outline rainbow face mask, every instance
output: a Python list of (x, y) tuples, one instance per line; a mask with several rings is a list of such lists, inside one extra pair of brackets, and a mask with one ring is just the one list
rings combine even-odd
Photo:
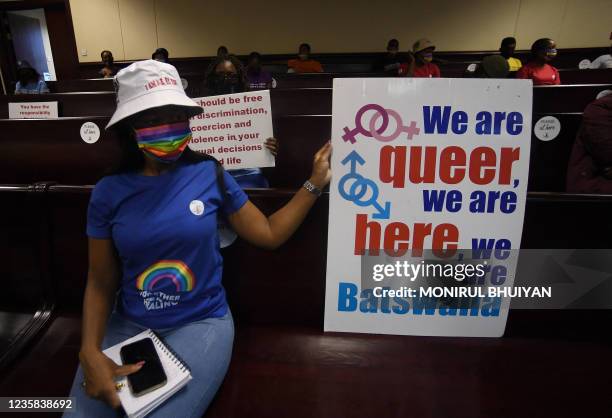
[(177, 160), (183, 152), (191, 138), (191, 132), (188, 120), (171, 124), (160, 125), (147, 128), (135, 129), (135, 135), (138, 146), (144, 153), (164, 163), (171, 163)]

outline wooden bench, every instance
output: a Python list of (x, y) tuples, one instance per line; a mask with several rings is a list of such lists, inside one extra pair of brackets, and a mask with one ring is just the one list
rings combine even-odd
[(103, 91), (108, 92), (114, 92), (113, 79), (99, 79), (95, 78), (93, 79), (77, 79), (71, 80), (51, 81), (47, 82), (49, 89), (54, 93), (86, 92), (99, 92)]
[(585, 70), (573, 69), (560, 69), (559, 73), (561, 80), (564, 85), (573, 84), (609, 84), (612, 79), (612, 69), (589, 69)]
[(542, 113), (548, 112), (553, 113), (582, 112), (587, 105), (596, 99), (597, 95), (602, 91), (612, 89), (612, 84), (608, 83), (606, 84), (589, 84), (571, 85), (549, 86), (538, 86), (534, 87), (533, 102), (533, 112)]
[[(0, 183), (29, 183), (46, 180), (69, 184), (95, 184), (119, 156), (117, 138), (111, 133), (103, 130), (109, 119), (97, 117), (93, 118), (63, 118), (56, 120), (0, 120), (0, 130), (8, 135), (1, 140), (3, 151), (0, 161), (4, 168), (0, 173)], [(331, 116), (296, 115), (275, 117), (273, 121), (274, 133), (281, 143), (275, 169), (266, 170), (272, 187), (298, 187), (311, 173), (313, 154), (331, 137)], [(556, 116), (561, 122), (560, 135), (555, 140), (544, 142), (532, 136), (531, 164), (529, 189), (535, 191), (564, 191), (567, 164), (576, 133), (581, 121), (581, 113), (548, 113), (532, 115), (534, 123), (544, 116)], [(103, 131), (100, 140), (93, 144), (86, 143), (80, 139), (80, 126), (89, 121), (96, 123)]]
[(80, 117), (111, 116), (116, 107), (116, 97), (114, 92), (88, 92), (86, 93), (55, 93), (40, 95), (18, 95), (0, 96), (0, 119), (5, 119), (9, 117), (8, 107), (8, 103), (35, 102), (58, 102), (58, 113), (60, 117)]
[[(117, 161), (119, 149), (116, 138), (109, 132), (103, 131), (109, 118), (93, 117), (91, 118), (62, 118), (55, 120), (0, 120), (0, 131), (5, 133), (0, 140), (4, 152), (1, 158), (3, 167), (0, 173), (0, 183), (31, 183), (48, 180), (76, 184), (95, 184), (112, 164)], [(80, 128), (86, 122), (95, 122), (101, 130), (101, 138), (94, 144), (85, 143), (80, 137)]]
[(548, 141), (539, 140), (532, 132), (530, 159), (529, 188), (530, 191), (543, 191), (558, 192), (565, 191), (565, 184), (570, 154), (579, 128), (582, 121), (582, 113), (551, 113), (549, 114), (533, 114), (533, 121), (534, 125), (540, 118), (551, 116), (557, 118), (560, 123), (560, 130), (559, 134), (555, 139)]
[(385, 77), (387, 75), (373, 72), (357, 73), (342, 73), (327, 72), (323, 73), (302, 74), (282, 73), (272, 74), (277, 83), (277, 88), (289, 89), (292, 88), (329, 88), (333, 87), (333, 78), (358, 78)]
[[(596, 99), (597, 94), (606, 89), (612, 89), (612, 84), (594, 84), (590, 85), (535, 86), (533, 90), (533, 113), (555, 113), (582, 112), (587, 105)], [(333, 89), (317, 88), (304, 88), (300, 89), (273, 90), (271, 95), (273, 102), (275, 114), (297, 114), (320, 115), (331, 115), (332, 97)]]
[[(72, 80), (50, 81), (46, 83), (52, 93), (72, 93), (95, 92), (114, 92), (114, 85), (112, 79), (78, 79)], [(202, 88), (203, 76), (196, 75), (194, 76), (187, 76), (183, 77), (188, 81), (186, 92), (190, 97), (197, 97), (201, 96)]]
[[(389, 407), (421, 416), (488, 417), (522, 417), (526, 409), (538, 416), (605, 416), (612, 405), (608, 392), (608, 379), (612, 366), (605, 360), (612, 354), (610, 335), (605, 330), (612, 315), (606, 311), (511, 311), (505, 337), (498, 339), (408, 337), (322, 332), (325, 275), (328, 199), (324, 193), (295, 235), (274, 253), (257, 249), (239, 240), (225, 252), (224, 282), (236, 322), (236, 336), (230, 372), (205, 417), (360, 417), (377, 414)], [(51, 263), (49, 278), (58, 297), (51, 321), (0, 376), (0, 392), (5, 396), (67, 396), (77, 364), (80, 341), (80, 312), (87, 269), (85, 225), (85, 213), (91, 187), (55, 185), (35, 196), (37, 207), (44, 208), (51, 236), (45, 246)], [(609, 244), (609, 208), (612, 198), (533, 193), (528, 197), (523, 242), (524, 248), (607, 248)], [(289, 200), (293, 191), (271, 190), (251, 190), (248, 196), (268, 215)], [(16, 192), (0, 188), (5, 203), (24, 210)], [(568, 226), (567, 219), (583, 219), (582, 223)]]
[[(559, 113), (582, 112), (587, 105), (596, 99), (597, 94), (606, 89), (612, 89), (612, 84), (594, 84), (590, 85), (535, 86), (533, 90), (533, 113)], [(277, 89), (271, 91), (271, 96), (274, 115), (331, 115), (333, 88), (299, 88), (297, 89)]]
[[(589, 103), (595, 100), (600, 91), (612, 89), (612, 84), (607, 84), (591, 84), (548, 86), (535, 86), (533, 92), (533, 112), (538, 113), (555, 113), (582, 112)], [(332, 110), (332, 88), (327, 87), (315, 88), (290, 88), (286, 89), (278, 88), (270, 91), (273, 116), (296, 115), (330, 115)], [(62, 116), (111, 116), (115, 106), (113, 94), (93, 93), (56, 94), (36, 96), (0, 96), (0, 117), (7, 114), (7, 103), (11, 101), (37, 101), (56, 100), (61, 102)], [(316, 79), (317, 75), (311, 78)]]

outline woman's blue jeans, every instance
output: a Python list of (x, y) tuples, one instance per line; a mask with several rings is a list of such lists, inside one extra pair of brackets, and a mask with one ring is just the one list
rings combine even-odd
[[(227, 371), (231, 357), (234, 334), (233, 319), (228, 307), (227, 315), (219, 318), (210, 318), (190, 323), (180, 327), (167, 329), (156, 329), (166, 342), (190, 367), (193, 379), (183, 388), (146, 416), (155, 418), (194, 417), (201, 418), (222, 382)], [(106, 403), (89, 397), (81, 385), (84, 378), (81, 366), (79, 366), (69, 396), (75, 398), (76, 409), (74, 413), (68, 413), (63, 416), (67, 418), (85, 417), (89, 418), (108, 417), (117, 417), (117, 412)], [(105, 349), (129, 338), (147, 329), (122, 317), (119, 313), (113, 312), (110, 316), (102, 347)]]

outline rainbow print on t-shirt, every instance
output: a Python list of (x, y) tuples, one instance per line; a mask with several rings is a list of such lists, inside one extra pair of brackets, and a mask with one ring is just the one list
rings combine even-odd
[(142, 273), (138, 277), (136, 281), (136, 285), (139, 290), (154, 291), (157, 284), (168, 279), (173, 282), (177, 292), (188, 292), (192, 290), (195, 284), (195, 278), (193, 273), (189, 267), (183, 262), (179, 260), (160, 260), (150, 266)]

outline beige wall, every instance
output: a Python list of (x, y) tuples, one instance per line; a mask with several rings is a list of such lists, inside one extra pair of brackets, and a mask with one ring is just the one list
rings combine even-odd
[(99, 52), (104, 49), (112, 50), (117, 61), (148, 58), (157, 46), (168, 48), (172, 58), (215, 55), (217, 46), (224, 44), (234, 53), (245, 54), (255, 49), (263, 53), (292, 53), (302, 40), (311, 43), (314, 52), (366, 52), (383, 50), (389, 37), (399, 38), (401, 50), (406, 50), (419, 37), (428, 37), (436, 43), (439, 51), (496, 50), (502, 37), (514, 35), (518, 38), (518, 49), (527, 49), (537, 37), (551, 37), (556, 39), (560, 48), (607, 46), (612, 26), (612, 0), (428, 0), (424, 1), (390, 0), (315, 0), (299, 3), (282, 0), (265, 0), (261, 2), (234, 0), (223, 2), (206, 0), (70, 0), (80, 62), (100, 61)]
[(156, 17), (154, 1), (150, 0), (119, 0), (119, 13), (121, 24), (121, 30), (124, 52), (126, 59), (150, 57), (151, 53), (157, 48), (157, 36)]
[(111, 50), (117, 59), (124, 59), (125, 55), (124, 52), (118, 3), (116, 0), (102, 0), (98, 1), (84, 0), (75, 1), (70, 1), (71, 14), (72, 14), (78, 53), (80, 62), (95, 61), (100, 61), (100, 52), (105, 49)]

